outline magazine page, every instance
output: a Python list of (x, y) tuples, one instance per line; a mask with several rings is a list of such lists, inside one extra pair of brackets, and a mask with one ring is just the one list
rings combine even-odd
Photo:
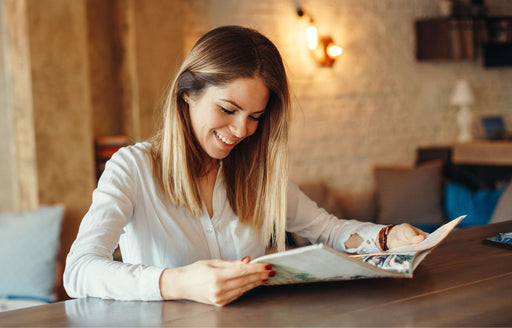
[(350, 255), (335, 250), (323, 244), (317, 244), (263, 256), (253, 260), (252, 262), (262, 262), (272, 264), (276, 275), (264, 284), (273, 285), (338, 280), (347, 280), (386, 277), (406, 277), (411, 278), (414, 270), (430, 251), (444, 239), (465, 216), (461, 216), (442, 226), (432, 233), (422, 242), (418, 244), (394, 249), (384, 253), (357, 255)]
[[(338, 280), (347, 280), (384, 277), (410, 277), (412, 273), (409, 266), (410, 262), (404, 264), (405, 257), (399, 257), (394, 254), (380, 254), (385, 257), (390, 257), (387, 261), (383, 258), (366, 258), (352, 257), (344, 253), (335, 250), (323, 244), (317, 244), (279, 253), (272, 254), (261, 257), (254, 260), (251, 262), (261, 262), (273, 264), (273, 269), (276, 274), (273, 278), (269, 279), (265, 284), (272, 285)], [(415, 254), (411, 253), (409, 258), (414, 258)], [(388, 271), (388, 267), (393, 269)]]
[(417, 256), (417, 252), (408, 252), (410, 253), (389, 254), (385, 253), (375, 254), (353, 255), (350, 257), (357, 258), (362, 262), (367, 263), (375, 266), (380, 268), (389, 272), (393, 272), (407, 275), (412, 273), (413, 269), (413, 264)]
[(417, 252), (426, 250), (431, 249), (442, 241), (466, 216), (466, 214), (455, 219), (450, 221), (437, 229), (433, 232), (428, 235), (423, 241), (417, 244), (400, 247), (392, 249), (387, 251), (387, 253), (396, 253), (413, 252)]

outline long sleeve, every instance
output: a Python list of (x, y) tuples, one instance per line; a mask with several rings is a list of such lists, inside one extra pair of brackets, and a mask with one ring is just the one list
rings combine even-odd
[(66, 290), (71, 297), (85, 297), (90, 296), (122, 300), (161, 300), (159, 288), (159, 278), (164, 268), (136, 264), (121, 263), (113, 260), (112, 253), (117, 246), (121, 235), (133, 214), (138, 187), (133, 170), (140, 166), (148, 163), (133, 163), (133, 158), (126, 156), (126, 152), (120, 151), (109, 161), (94, 193), (91, 207), (83, 219), (76, 239), (72, 246), (67, 258), (64, 276), (64, 285)]
[[(382, 251), (376, 246), (376, 241), (379, 231), (384, 226), (368, 222), (363, 222), (355, 220), (349, 220), (339, 219), (328, 213), (305, 195), (294, 182), (289, 181), (288, 188), (287, 231), (294, 232), (314, 243), (323, 243), (338, 250), (353, 253), (357, 253), (362, 254), (380, 252)], [(354, 249), (345, 249), (345, 242), (354, 234), (358, 234), (363, 240), (359, 247)]]
[[(64, 286), (71, 297), (96, 297), (121, 300), (160, 300), (159, 279), (164, 269), (187, 265), (203, 259), (215, 259), (236, 260), (248, 255), (254, 258), (264, 254), (265, 244), (249, 225), (242, 224), (229, 205), (222, 175), (218, 175), (214, 189), (214, 216), (210, 218), (207, 212), (199, 218), (192, 217), (184, 207), (170, 204), (161, 187), (154, 179), (150, 143), (141, 143), (119, 150), (108, 163), (93, 195), (91, 207), (83, 219), (76, 239), (68, 255), (64, 276)], [(294, 231), (314, 242), (321, 242), (344, 251), (344, 242), (354, 233), (358, 233), (365, 241), (356, 251), (362, 253), (378, 251), (373, 243), (381, 226), (355, 221), (339, 220), (319, 208), (300, 191), (296, 185), (290, 183), (288, 198), (288, 231)], [(124, 263), (112, 260), (112, 253), (119, 244)]]
[[(164, 268), (173, 268), (188, 265), (200, 260), (209, 259), (236, 260), (248, 255), (254, 258), (264, 254), (265, 244), (253, 230), (251, 226), (240, 223), (238, 218), (231, 208), (227, 197), (223, 179), (220, 169), (215, 183), (213, 199), (214, 214), (211, 218), (206, 211), (199, 217), (192, 217), (184, 207), (170, 203), (161, 186), (154, 178), (150, 143), (144, 142), (120, 149), (107, 163), (105, 170), (93, 195), (92, 205), (83, 219), (76, 239), (68, 255), (64, 278), (64, 286), (71, 297), (85, 297), (90, 296), (122, 300), (161, 300), (159, 288), (159, 280)], [(118, 243), (124, 263), (113, 261), (112, 254)]]

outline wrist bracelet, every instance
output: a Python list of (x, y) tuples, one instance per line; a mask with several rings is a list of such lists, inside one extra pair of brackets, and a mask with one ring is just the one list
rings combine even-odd
[(382, 251), (386, 251), (389, 249), (387, 245), (387, 240), (388, 234), (390, 229), (396, 225), (394, 224), (389, 224), (381, 229), (379, 232), (378, 241), (379, 241), (379, 245)]

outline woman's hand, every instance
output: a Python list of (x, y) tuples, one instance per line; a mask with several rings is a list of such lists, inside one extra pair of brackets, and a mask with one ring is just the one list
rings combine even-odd
[(248, 291), (262, 284), (265, 280), (274, 275), (271, 265), (263, 263), (250, 263), (250, 257), (245, 257), (240, 261), (208, 260), (202, 260), (186, 266), (164, 270), (160, 278), (160, 291), (163, 299), (170, 300), (185, 299), (218, 306), (223, 306), (233, 301)]
[(418, 243), (424, 240), (428, 234), (417, 228), (407, 223), (405, 223), (398, 225), (394, 226), (389, 230), (387, 238), (387, 245), (389, 249), (405, 246)]

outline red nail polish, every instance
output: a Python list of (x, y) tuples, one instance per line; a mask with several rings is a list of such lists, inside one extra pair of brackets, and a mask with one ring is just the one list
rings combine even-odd
[(271, 264), (267, 264), (265, 267), (266, 270), (272, 270), (272, 265)]
[(244, 261), (248, 260), (250, 261), (250, 257), (248, 256), (246, 256), (242, 258), (241, 261), (242, 262), (246, 262)]
[(270, 278), (275, 276), (275, 272), (273, 271), (269, 272), (268, 278), (269, 277)]

